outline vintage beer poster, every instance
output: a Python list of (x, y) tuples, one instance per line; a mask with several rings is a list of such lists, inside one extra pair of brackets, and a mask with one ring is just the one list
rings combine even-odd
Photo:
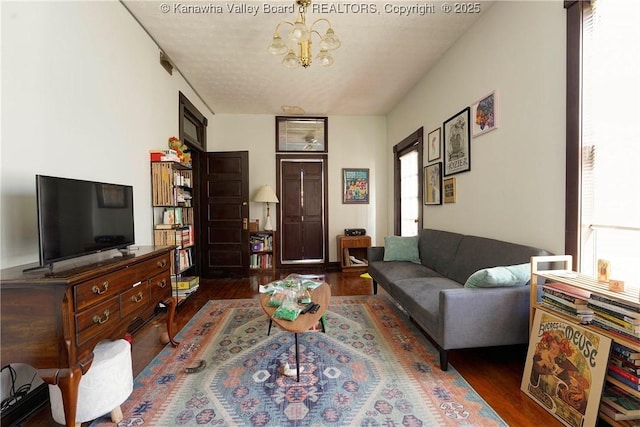
[(594, 426), (597, 420), (600, 397), (603, 387), (612, 339), (588, 330), (580, 325), (566, 321), (543, 310), (537, 309), (535, 315), (521, 387), (523, 391), (564, 424), (571, 427)]

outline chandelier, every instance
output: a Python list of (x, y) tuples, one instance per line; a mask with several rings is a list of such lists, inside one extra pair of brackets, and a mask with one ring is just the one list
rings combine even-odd
[[(314, 34), (319, 37), (319, 44), (320, 50), (316, 58), (322, 66), (328, 66), (332, 65), (334, 61), (333, 57), (329, 52), (340, 47), (341, 42), (336, 36), (329, 20), (322, 18), (315, 20), (311, 26), (307, 28), (306, 21), (307, 7), (311, 4), (311, 0), (295, 0), (299, 13), (295, 22), (285, 21), (280, 22), (275, 28), (273, 38), (268, 48), (269, 52), (275, 55), (285, 55), (282, 63), (288, 68), (309, 67), (312, 62), (312, 44), (311, 39)], [(287, 35), (287, 42), (283, 40), (280, 34), (280, 27), (284, 24), (289, 25), (291, 28)], [(323, 37), (316, 29), (316, 24), (326, 24), (328, 27)], [(297, 47), (297, 53), (293, 50)]]

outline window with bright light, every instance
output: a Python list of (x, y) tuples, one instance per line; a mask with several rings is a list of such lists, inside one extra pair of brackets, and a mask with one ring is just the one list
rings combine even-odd
[(580, 272), (596, 277), (597, 260), (602, 259), (609, 261), (611, 266), (611, 279), (624, 280), (626, 285), (640, 287), (640, 27), (638, 20), (640, 13), (640, 1), (596, 0), (591, 2), (591, 9), (585, 12), (583, 24), (582, 91), (582, 153), (580, 235)]

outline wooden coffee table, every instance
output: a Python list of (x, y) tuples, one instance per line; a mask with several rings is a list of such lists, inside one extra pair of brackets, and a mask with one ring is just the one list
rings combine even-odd
[(300, 315), (293, 321), (283, 319), (275, 318), (274, 313), (278, 307), (268, 306), (271, 294), (260, 294), (260, 304), (267, 315), (270, 319), (268, 336), (270, 333), (273, 321), (284, 330), (295, 334), (296, 367), (297, 381), (299, 382), (300, 367), (299, 360), (298, 333), (308, 331), (320, 322), (324, 333), (325, 327), (322, 317), (328, 308), (331, 295), (330, 286), (325, 282), (311, 291), (311, 300), (321, 306), (316, 313), (308, 312)]

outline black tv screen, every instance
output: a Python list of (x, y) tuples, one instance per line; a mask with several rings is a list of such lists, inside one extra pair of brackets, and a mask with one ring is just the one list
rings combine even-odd
[(124, 248), (134, 243), (133, 187), (131, 186), (38, 175), (36, 181), (40, 259), (40, 265), (45, 266), (57, 261), (88, 254), (118, 248)]

